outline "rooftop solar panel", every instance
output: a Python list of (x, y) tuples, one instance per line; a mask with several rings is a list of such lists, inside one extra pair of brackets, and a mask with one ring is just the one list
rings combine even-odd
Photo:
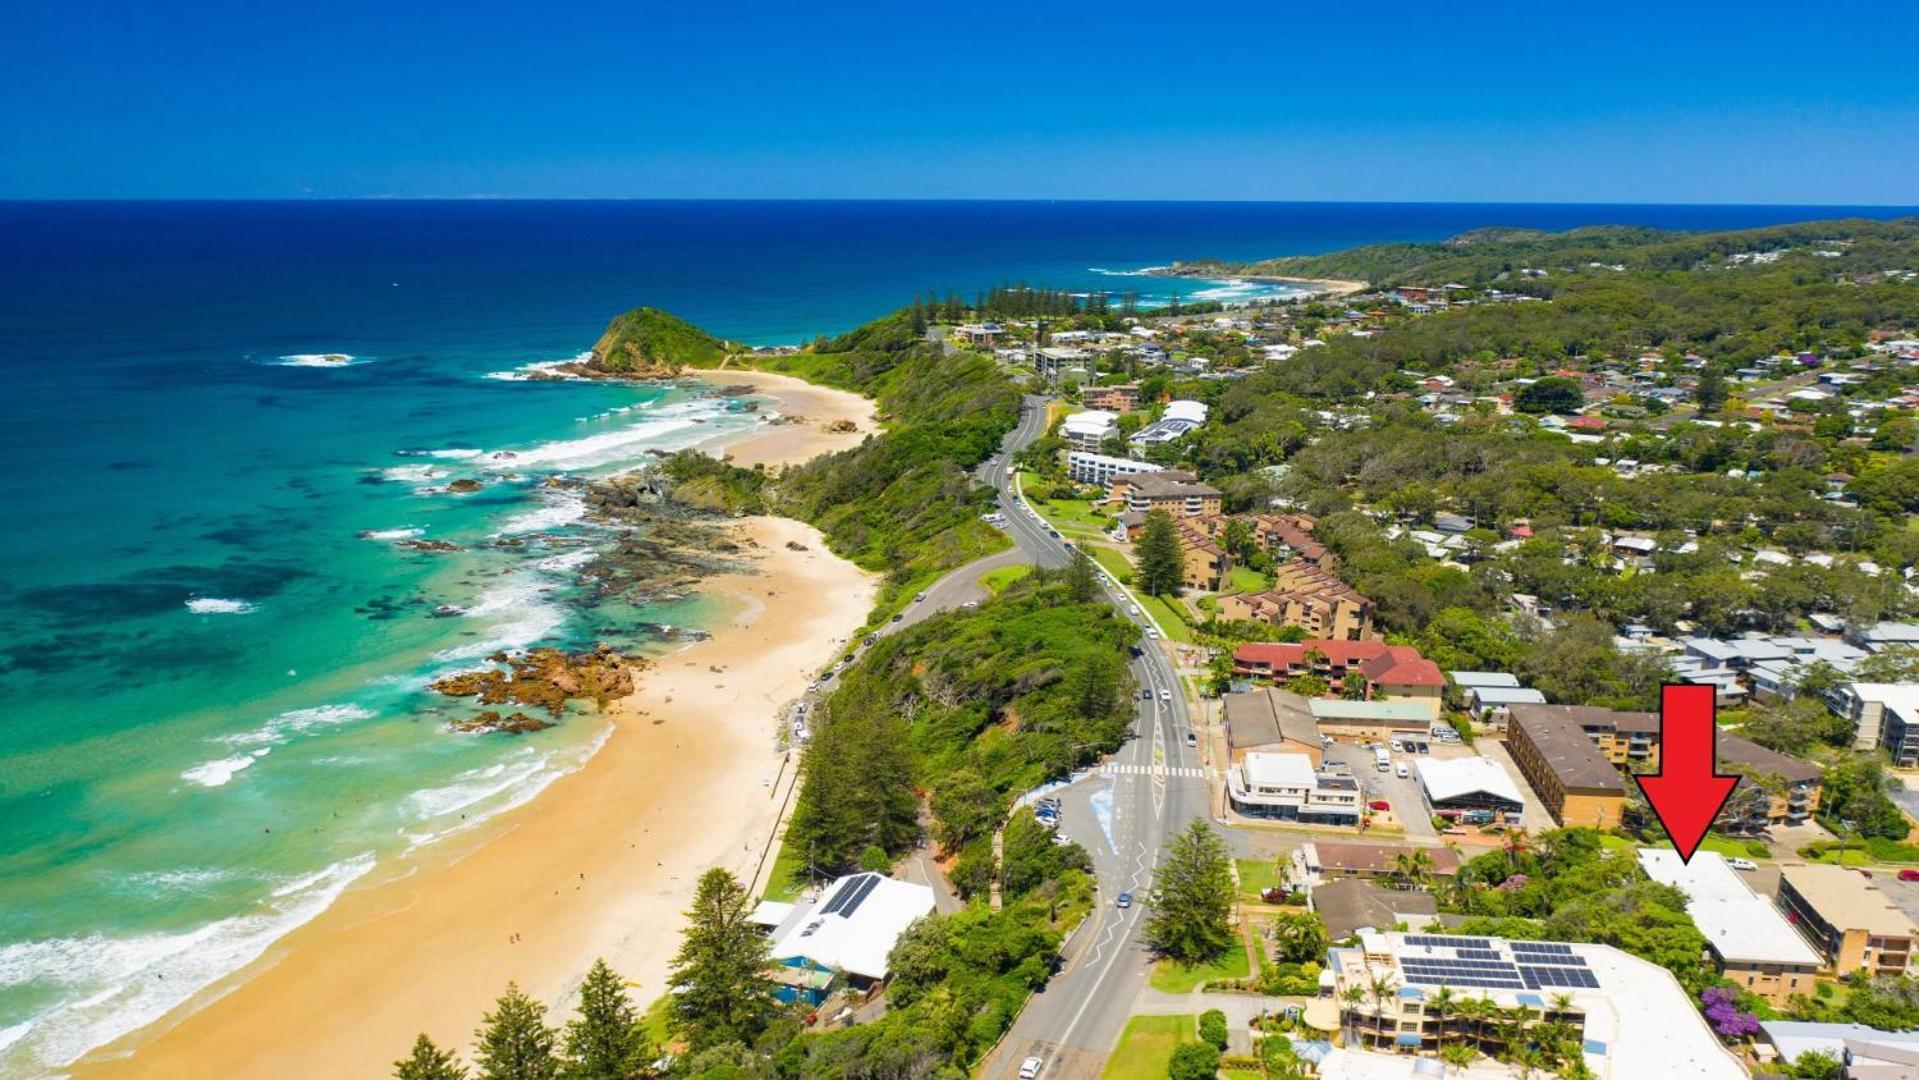
[(1490, 949), (1491, 941), (1485, 938), (1432, 935), (1410, 935), (1404, 939), (1408, 945), (1442, 948)]
[(878, 875), (868, 875), (859, 885), (843, 906), (840, 913), (844, 917), (850, 918), (864, 901), (876, 888), (880, 880)]

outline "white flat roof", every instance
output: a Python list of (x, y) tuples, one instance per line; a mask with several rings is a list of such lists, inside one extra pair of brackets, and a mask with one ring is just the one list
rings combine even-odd
[(1516, 675), (1503, 672), (1453, 671), (1448, 673), (1456, 685), (1463, 687), (1494, 687), (1517, 688), (1521, 685)]
[(1471, 688), (1473, 694), (1480, 703), (1493, 705), (1528, 704), (1546, 704), (1547, 700), (1542, 692), (1532, 688), (1493, 686), (1480, 686)]
[(1524, 807), (1526, 801), (1509, 774), (1495, 762), (1481, 757), (1446, 759), (1419, 757), (1415, 762), (1420, 781), (1432, 801), (1439, 802), (1477, 793), (1486, 793)]
[(1245, 755), (1242, 766), (1248, 785), (1287, 786), (1312, 789), (1316, 782), (1311, 760), (1307, 755), (1290, 753), (1250, 752)]
[(1819, 966), (1821, 959), (1771, 902), (1755, 894), (1719, 853), (1697, 850), (1689, 864), (1681, 862), (1677, 852), (1669, 848), (1640, 848), (1637, 861), (1652, 880), (1678, 888), (1688, 896), (1687, 911), (1716, 953), (1725, 961)]

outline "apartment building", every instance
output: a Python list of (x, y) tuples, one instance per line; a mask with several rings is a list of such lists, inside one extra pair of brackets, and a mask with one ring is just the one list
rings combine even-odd
[(1581, 728), (1575, 717), (1566, 711), (1585, 707), (1522, 705), (1509, 708), (1506, 749), (1544, 806), (1561, 826), (1585, 826), (1605, 830), (1618, 827), (1627, 797), (1626, 781)]
[(1777, 1006), (1786, 1006), (1792, 996), (1812, 994), (1817, 974), (1824, 962), (1773, 903), (1754, 892), (1720, 854), (1703, 850), (1695, 852), (1690, 862), (1682, 861), (1671, 848), (1643, 848), (1638, 851), (1638, 862), (1652, 880), (1677, 888), (1687, 896), (1687, 913), (1706, 939), (1718, 969), (1724, 977)]
[(1274, 587), (1263, 592), (1238, 594), (1220, 599), (1222, 618), (1299, 627), (1312, 637), (1354, 641), (1373, 637), (1373, 603), (1322, 566), (1295, 560), (1276, 568)]
[(1234, 672), (1244, 677), (1266, 678), (1280, 684), (1297, 675), (1313, 674), (1327, 680), (1331, 692), (1342, 692), (1346, 678), (1354, 674), (1366, 679), (1369, 696), (1376, 694), (1401, 702), (1416, 704), (1435, 719), (1440, 715), (1444, 676), (1440, 669), (1411, 646), (1394, 646), (1375, 640), (1311, 639), (1295, 643), (1247, 643), (1234, 650)]
[(1183, 583), (1189, 589), (1207, 592), (1219, 592), (1233, 565), (1230, 555), (1202, 529), (1195, 526), (1189, 518), (1175, 518), (1175, 526), (1182, 557)]
[(1088, 386), (1081, 389), (1080, 400), (1083, 407), (1118, 412), (1128, 412), (1140, 409), (1141, 399), (1139, 383), (1110, 386)]
[(1128, 512), (1142, 514), (1158, 509), (1166, 511), (1175, 517), (1195, 518), (1219, 515), (1224, 497), (1218, 489), (1199, 481), (1195, 474), (1182, 470), (1166, 469), (1153, 472), (1117, 477), (1112, 483), (1110, 497), (1124, 503)]
[(1855, 748), (1863, 750), (1884, 746), (1899, 767), (1919, 766), (1919, 684), (1855, 683), (1849, 685), (1843, 699), (1847, 715), (1855, 729)]
[(1357, 826), (1361, 817), (1363, 794), (1357, 781), (1349, 772), (1316, 770), (1310, 757), (1304, 754), (1249, 752), (1227, 770), (1227, 796), (1233, 810), (1244, 816), (1331, 825)]
[(1067, 471), (1070, 479), (1081, 484), (1094, 484), (1105, 488), (1120, 477), (1162, 471), (1163, 467), (1153, 463), (1106, 455), (1084, 450), (1071, 450), (1067, 458)]
[(1914, 939), (1919, 933), (1912, 919), (1890, 902), (1874, 883), (1852, 868), (1821, 864), (1809, 864), (1783, 867), (1777, 901), (1779, 907), (1804, 937), (1825, 959), (1835, 975), (1842, 978), (1860, 970), (1875, 976), (1902, 976), (1908, 973)]

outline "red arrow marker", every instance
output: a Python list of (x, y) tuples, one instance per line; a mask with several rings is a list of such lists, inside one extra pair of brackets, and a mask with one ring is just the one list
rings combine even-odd
[(1741, 777), (1716, 772), (1715, 688), (1711, 686), (1669, 684), (1662, 687), (1659, 773), (1634, 777), (1684, 862), (1688, 862)]

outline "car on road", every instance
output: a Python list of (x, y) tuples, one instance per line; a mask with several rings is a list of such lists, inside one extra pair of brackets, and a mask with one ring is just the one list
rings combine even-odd
[(1919, 871), (1911, 868), (1899, 870), (1898, 879), (1903, 882), (1912, 882), (1919, 881)]
[(1116, 901), (1116, 906), (1121, 909), (1126, 909), (1131, 907), (1133, 902), (1133, 894), (1129, 891), (1124, 891), (1117, 896)]
[(1169, 702), (1173, 699), (1170, 690), (1162, 688), (1159, 692), (1159, 697), (1162, 702)]
[(1196, 747), (1197, 743), (1196, 733), (1192, 731), (1188, 731), (1185, 737), (1186, 745), (1190, 747)]
[(891, 617), (891, 621), (896, 623), (902, 621), (904, 617), (902, 613), (896, 613)]
[(1758, 868), (1757, 864), (1748, 859), (1736, 857), (1728, 857), (1725, 862), (1730, 868), (1741, 871), (1756, 871)]
[(1159, 633), (1157, 629), (1153, 627), (1148, 627), (1146, 631), (1148, 638), (1156, 640), (1159, 638)]
[(863, 645), (870, 646), (874, 644), (877, 640), (877, 633), (869, 633), (863, 640)]
[(1142, 689), (1140, 695), (1142, 700), (1152, 700), (1153, 696), (1154, 696), (1152, 691), (1149, 687), (1148, 689)]
[(924, 592), (920, 592), (915, 595), (914, 602), (921, 602), (925, 601), (927, 594)]
[(1038, 1056), (1029, 1056), (1022, 1062), (1019, 1072), (1019, 1080), (1036, 1080), (1045, 1065), (1042, 1058)]

